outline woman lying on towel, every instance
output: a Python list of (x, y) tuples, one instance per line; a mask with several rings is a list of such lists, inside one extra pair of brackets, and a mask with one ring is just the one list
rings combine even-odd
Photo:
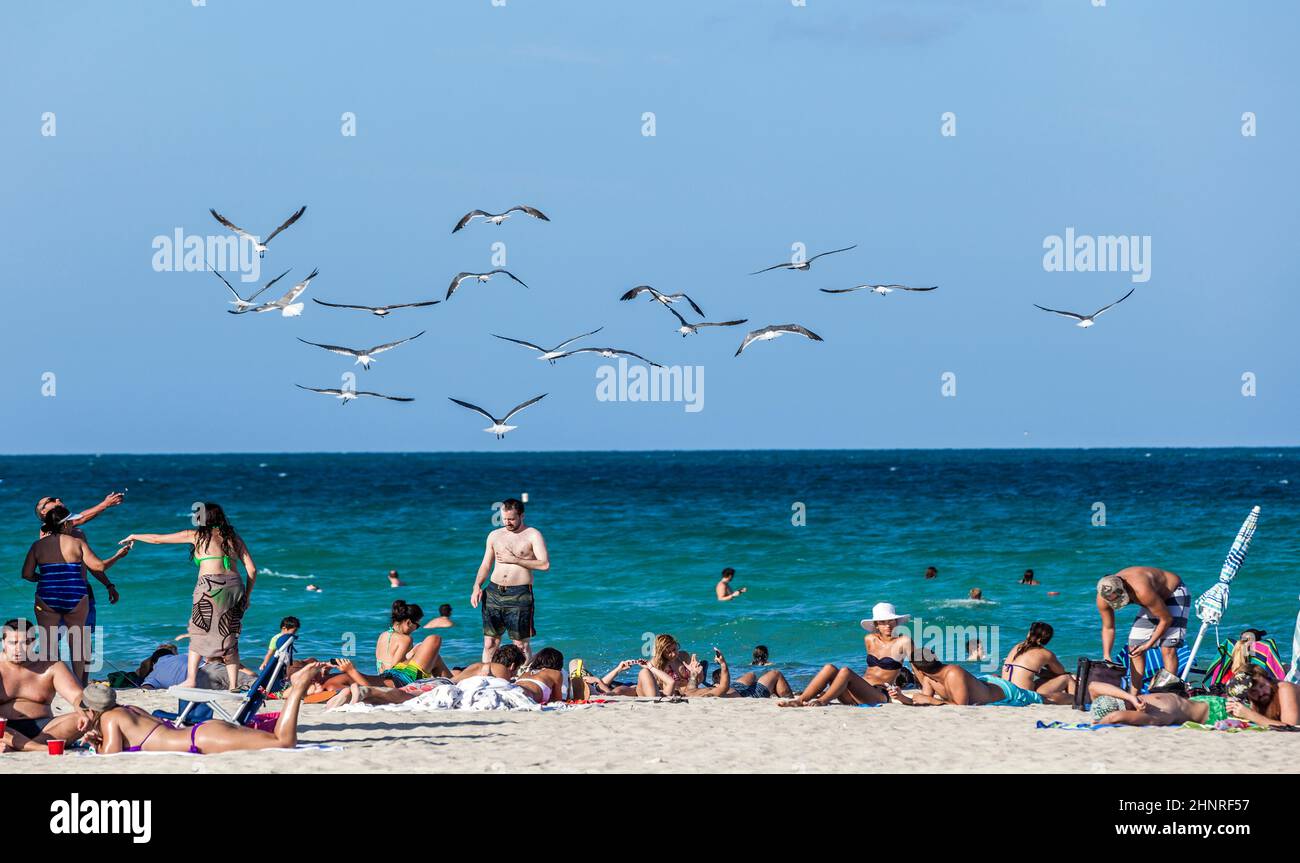
[[(399, 704), (410, 700), (422, 693), (414, 686), (399, 688), (384, 685), (383, 681), (372, 683), (373, 678), (350, 670), (350, 675), (357, 681), (337, 693), (327, 703), (328, 708), (356, 703), (375, 704)], [(475, 663), (455, 673), (450, 680), (456, 684), (479, 677), (493, 677), (508, 681), (514, 679), (525, 658), (523, 652), (513, 644), (506, 644), (497, 648), (490, 663)], [(530, 691), (528, 696), (532, 697), (534, 693)]]
[(1264, 667), (1252, 664), (1235, 673), (1228, 687), (1228, 696), (1235, 696), (1240, 701), (1230, 701), (1227, 706), (1228, 712), (1234, 717), (1263, 726), (1280, 727), (1300, 725), (1300, 687), (1292, 683), (1276, 681)]
[(531, 661), (522, 670), (514, 682), (537, 703), (544, 705), (551, 702), (562, 702), (564, 698), (563, 690), (564, 676), (562, 670), (564, 666), (563, 654), (554, 648), (548, 647), (537, 652)]
[(919, 693), (905, 695), (891, 690), (891, 696), (900, 703), (916, 706), (926, 706), (948, 704), (960, 705), (1025, 706), (1047, 703), (1069, 703), (1072, 699), (1066, 692), (1040, 693), (1020, 687), (996, 675), (975, 676), (959, 666), (940, 662), (927, 648), (913, 658), (912, 664), (922, 688)]
[(133, 706), (117, 705), (115, 690), (103, 685), (92, 685), (83, 691), (82, 708), (90, 714), (90, 723), (81, 739), (93, 745), (98, 754), (125, 752), (188, 752), (194, 754), (216, 754), (230, 751), (293, 748), (297, 742), (297, 721), (300, 706), (308, 688), (322, 670), (320, 664), (309, 664), (295, 673), (281, 713), (272, 732), (264, 731), (219, 720), (209, 720), (190, 727), (176, 727)]

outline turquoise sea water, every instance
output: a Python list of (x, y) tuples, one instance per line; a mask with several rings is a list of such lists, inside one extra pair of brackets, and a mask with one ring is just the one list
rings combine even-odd
[[(818, 451), (465, 454), (319, 454), (0, 457), (0, 553), (10, 574), (0, 582), (0, 614), (31, 615), (32, 586), (19, 578), (24, 554), (37, 529), (32, 507), (41, 495), (60, 494), (74, 510), (91, 506), (111, 490), (129, 489), (126, 501), (87, 527), (92, 546), (104, 557), (130, 532), (167, 532), (188, 528), (192, 501), (217, 500), (246, 539), (262, 572), (245, 625), (244, 659), (256, 663), (281, 616), (293, 613), (304, 621), (303, 645), (310, 655), (333, 656), (345, 651), (352, 633), (365, 669), (394, 597), (421, 604), (432, 617), (441, 602), (453, 603), (458, 627), (444, 632), (450, 664), (472, 662), (480, 651), (479, 619), (467, 600), (497, 500), (528, 493), (527, 521), (546, 535), (553, 567), (537, 577), (537, 640), (602, 669), (621, 658), (640, 656), (646, 633), (669, 632), (703, 656), (716, 643), (736, 664), (746, 664), (753, 644), (766, 643), (777, 666), (799, 678), (824, 661), (862, 665), (862, 619), (882, 599), (937, 626), (999, 626), (1002, 653), (1038, 618), (1056, 626), (1055, 648), (1070, 667), (1075, 656), (1100, 652), (1092, 588), (1099, 576), (1133, 563), (1163, 566), (1183, 576), (1196, 596), (1214, 582), (1229, 545), (1252, 504), (1263, 507), (1258, 532), (1234, 589), (1223, 632), (1249, 626), (1267, 628), (1289, 654), (1300, 589), (1300, 449), (1212, 450)], [(185, 631), (195, 574), (185, 546), (140, 546), (110, 573), (123, 594), (116, 607), (98, 592), (107, 659), (131, 668), (155, 645)], [(713, 600), (713, 587), (723, 566), (735, 567), (748, 595), (728, 604)], [(395, 567), (409, 586), (392, 591), (384, 574)], [(1041, 587), (1017, 585), (1026, 567), (1035, 568)], [(981, 587), (990, 604), (965, 602), (970, 587)], [(1095, 502), (1105, 504), (1106, 526), (1092, 526)], [(791, 524), (796, 502), (806, 509), (806, 525)], [(938, 580), (921, 578), (927, 565), (939, 568)]]

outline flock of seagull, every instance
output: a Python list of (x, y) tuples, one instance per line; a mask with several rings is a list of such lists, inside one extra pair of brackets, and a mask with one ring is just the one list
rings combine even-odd
[[(666, 294), (649, 285), (637, 285), (619, 296), (620, 301), (631, 301), (644, 294), (671, 313), (680, 324), (673, 330), (684, 338), (705, 328), (738, 326), (748, 323), (748, 318), (708, 322), (701, 306), (685, 293)], [(288, 269), (245, 298), (220, 273), (213, 270), (234, 296), (229, 313), (237, 315), (278, 311), (283, 317), (300, 317), (306, 305), (298, 300), (319, 273), (317, 268), (276, 300), (260, 303), (254, 301), (288, 274)], [(330, 302), (313, 298), (313, 302), (328, 308), (362, 311), (383, 318), (398, 310), (428, 307), (449, 300), (465, 282), (483, 284), (502, 274), (527, 289), (526, 283), (509, 270), (498, 268), (482, 272), (460, 272), (451, 280), (444, 299), (385, 305), (372, 305)], [(493, 337), (536, 351), (536, 358), (554, 365), (557, 361), (581, 354), (594, 354), (605, 358), (630, 357), (660, 369), (664, 366), (632, 351), (610, 347), (568, 347), (574, 343), (602, 332), (603, 326), (548, 348), (525, 340), (492, 333)], [(356, 348), (298, 339), (301, 343), (352, 359), (368, 371), (379, 355), (422, 337), (427, 329), (414, 335), (366, 348)], [(773, 324), (747, 332), (734, 354), (737, 358), (754, 343), (774, 340), (785, 335), (798, 335), (815, 342), (825, 341), (820, 335), (797, 323)], [(485, 431), (501, 439), (517, 426), (507, 424), (518, 413), (546, 397), (544, 393), (520, 403), (500, 417), (473, 403), (449, 397), (453, 403), (479, 414), (492, 423)], [(498, 214), (476, 209), (465, 214), (451, 231), (454, 235), (478, 219), (499, 226), (517, 212), (548, 223), (551, 219), (534, 206), (516, 205)], [(212, 209), (209, 213), (223, 226), (251, 243), (263, 259), (271, 240), (302, 218), (307, 208), (303, 205), (262, 241)], [(294, 384), (302, 389), (335, 397), (344, 405), (362, 396), (409, 403), (414, 398), (346, 388), (318, 388)], [(929, 293), (939, 287), (867, 283), (845, 288), (820, 288), (826, 294), (847, 294), (865, 290), (883, 296), (896, 291)], [(752, 272), (751, 276), (780, 269), (808, 272), (814, 260), (853, 250), (856, 244), (781, 263)], [(1041, 310), (1076, 320), (1078, 327), (1091, 328), (1099, 315), (1130, 297), (1132, 289), (1120, 299), (1089, 315), (1035, 306)], [(689, 321), (676, 307), (685, 305), (701, 320)]]

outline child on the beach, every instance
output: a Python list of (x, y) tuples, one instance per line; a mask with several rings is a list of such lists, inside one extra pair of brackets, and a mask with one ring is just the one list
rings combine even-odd
[(286, 616), (280, 623), (280, 631), (270, 639), (267, 653), (258, 667), (259, 671), (263, 670), (270, 661), (276, 651), (280, 637), (287, 634), (296, 634), (299, 630), (301, 625), (299, 619), (293, 616)]

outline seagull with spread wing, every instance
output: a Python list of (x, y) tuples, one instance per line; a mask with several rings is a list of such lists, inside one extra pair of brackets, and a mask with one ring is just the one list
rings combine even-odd
[(548, 394), (544, 393), (526, 401), (516, 406), (502, 418), (498, 419), (481, 407), (461, 400), (449, 397), (451, 401), (463, 407), (478, 413), (491, 421), (493, 425), (483, 431), (495, 434), (498, 440), (503, 439), (506, 433), (518, 427), (507, 425), (509, 419), (527, 407), (539, 401)]
[(356, 358), (354, 364), (361, 364), (365, 370), (369, 369), (375, 355), (392, 349), (398, 346), (422, 336), (426, 331), (422, 331), (414, 336), (366, 349), (357, 349), (311, 342), (304, 339), (298, 338), (300, 342), (327, 350), (333, 353)]
[(227, 310), (233, 313), (238, 314), (256, 306), (252, 301), (286, 275), (290, 270), (286, 271), (273, 279), (246, 299), (241, 297), (226, 278), (217, 270), (208, 268), (217, 275), (235, 297), (231, 304), (236, 306), (236, 310)]
[(651, 361), (640, 355), (630, 351), (612, 348), (581, 348), (561, 354), (555, 358), (558, 359), (582, 353), (596, 353), (603, 357), (611, 359), (620, 356), (626, 356), (633, 357), (644, 362), (653, 367), (663, 368), (662, 364)]
[(750, 332), (743, 341), (734, 356), (738, 356), (752, 343), (758, 341), (769, 341), (786, 334), (797, 334), (814, 341), (825, 341), (820, 336), (800, 325), (794, 324), (770, 325), (769, 326)]
[(451, 282), (447, 291), (446, 299), (450, 299), (452, 295), (460, 286), (464, 282), (471, 279), (475, 279), (480, 283), (487, 283), (495, 274), (504, 274), (524, 287), (529, 288), (526, 284), (512, 273), (507, 270), (499, 268), (483, 273), (460, 272), (456, 275)]
[(861, 290), (868, 290), (872, 293), (883, 296), (898, 290), (916, 292), (926, 292), (935, 290), (939, 286), (919, 287), (914, 287), (897, 284), (862, 284), (848, 288), (836, 289), (819, 288), (820, 291), (832, 294), (839, 294), (855, 292)]
[(431, 306), (441, 301), (435, 300), (411, 303), (374, 306), (331, 303), (314, 298), (315, 303), (328, 307), (366, 311), (376, 316), (384, 318), (390, 315), (392, 311), (400, 309)]
[(524, 205), (518, 205), (498, 214), (494, 214), (478, 209), (473, 210), (463, 216), (453, 229), (452, 233), (457, 232), (468, 225), (475, 219), (480, 218), (499, 226), (514, 212), (521, 212), (543, 221), (551, 221), (548, 217), (536, 208)]
[(297, 221), (305, 212), (307, 206), (304, 205), (271, 233), (264, 242), (259, 242), (257, 237), (240, 228), (220, 214), (214, 209), (210, 209), (210, 213), (219, 223), (238, 234), (242, 238), (250, 240), (254, 245), (254, 249), (259, 253), (259, 257), (264, 257), (268, 245), (274, 237)]
[(274, 301), (238, 311), (234, 310), (226, 310), (232, 314), (255, 313), (262, 313), (279, 310), (284, 317), (293, 317), (302, 315), (304, 304), (294, 302), (307, 288), (309, 284), (318, 274), (318, 269), (314, 269), (308, 277), (297, 284), (284, 295), (278, 299)]
[(411, 402), (415, 399), (410, 397), (391, 396), (369, 391), (362, 391), (347, 389), (319, 388), (309, 387), (295, 384), (297, 387), (314, 392), (333, 396), (341, 400), (341, 404), (345, 405), (351, 401), (363, 396), (373, 397), (400, 402)]
[(643, 293), (650, 292), (652, 301), (658, 301), (666, 306), (684, 299), (699, 316), (705, 316), (702, 310), (686, 293), (664, 294), (648, 285), (640, 285), (629, 290), (620, 297), (620, 301), (628, 301)]
[(579, 339), (593, 335), (601, 331), (604, 327), (599, 327), (598, 329), (569, 339), (552, 348), (547, 349), (533, 343), (508, 337), (492, 334), (494, 337), (530, 348), (539, 352), (538, 360), (548, 360), (553, 366), (556, 359), (564, 355), (563, 348)]
[(784, 269), (804, 271), (809, 271), (812, 262), (821, 257), (850, 250), (855, 249), (857, 244), (847, 247), (820, 253), (799, 262), (791, 261), (777, 264), (749, 274), (754, 275), (776, 269)]
[(748, 319), (743, 319), (721, 322), (687, 322), (685, 318), (673, 308), (665, 304), (666, 308), (679, 320), (681, 325), (675, 330), (684, 337), (697, 332), (700, 327), (713, 327), (734, 326), (746, 323)]
[(1078, 321), (1076, 326), (1082, 328), (1088, 328), (1093, 326), (1096, 318), (1109, 309), (1117, 305), (1127, 299), (1135, 290), (1135, 287), (1118, 300), (1089, 315), (1084, 315), (1072, 312), (1051, 309), (1035, 304), (1035, 307), (1061, 316), (1071, 318)]

